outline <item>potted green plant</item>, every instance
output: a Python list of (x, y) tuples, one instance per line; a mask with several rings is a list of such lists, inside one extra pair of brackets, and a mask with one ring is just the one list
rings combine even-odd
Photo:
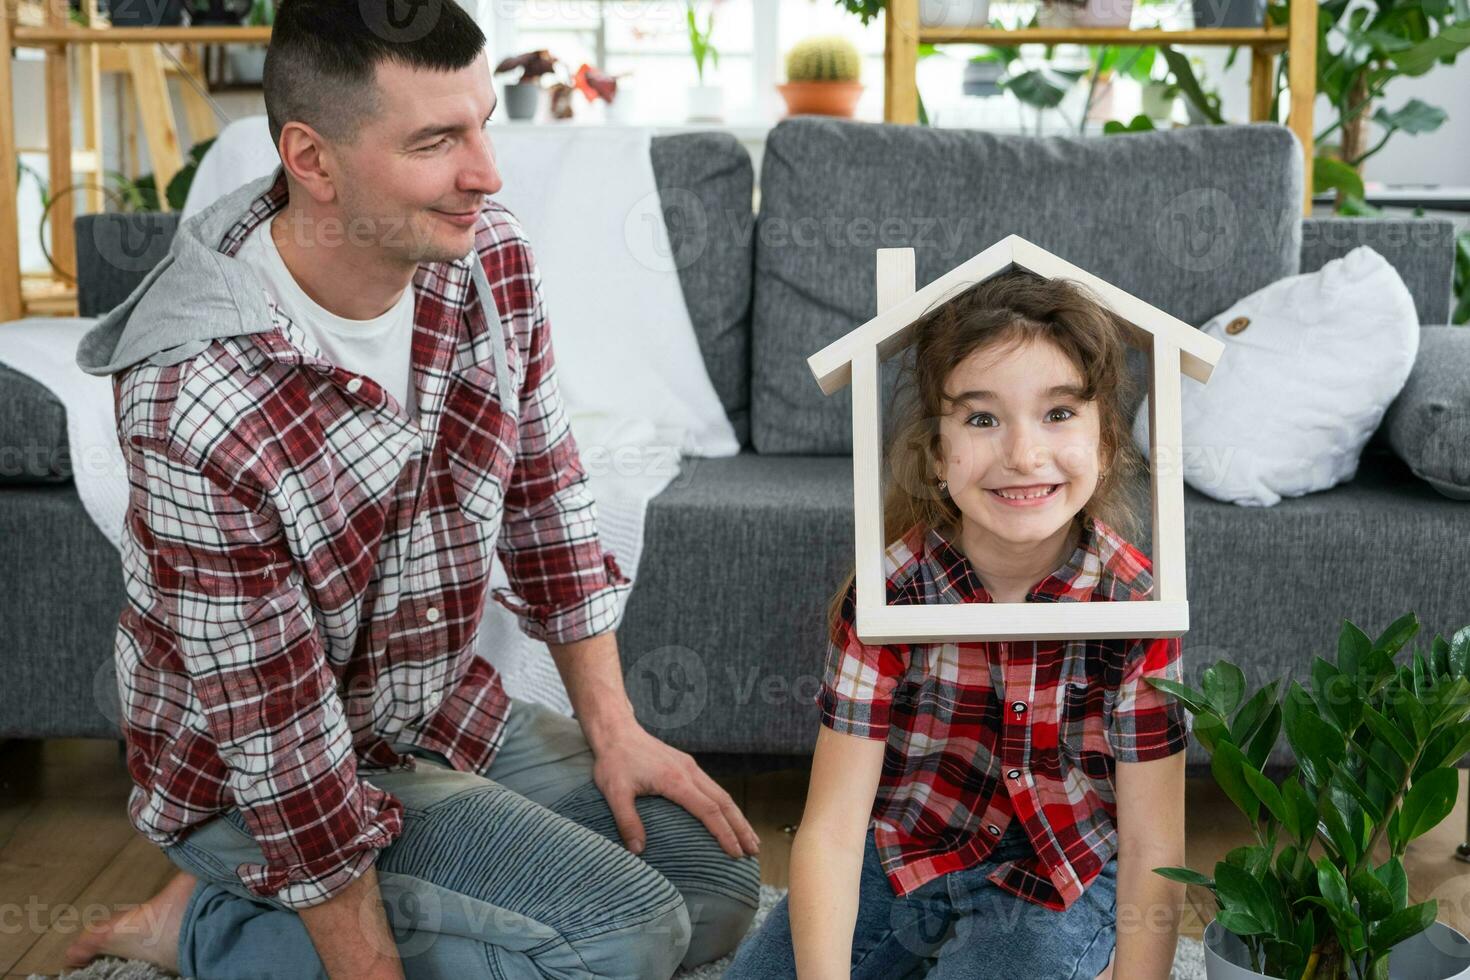
[[(1458, 787), (1456, 764), (1470, 749), (1470, 625), (1409, 655), (1402, 664), (1396, 658), (1421, 628), (1413, 612), (1391, 623), (1376, 639), (1344, 620), (1334, 658), (1314, 657), (1308, 687), (1278, 679), (1247, 695), (1244, 673), (1224, 660), (1203, 671), (1200, 690), (1172, 681), (1151, 678), (1152, 685), (1175, 696), (1194, 717), (1193, 734), (1209, 753), (1214, 780), (1249, 822), (1254, 841), (1230, 851), (1209, 876), (1186, 868), (1154, 868), (1163, 877), (1210, 890), (1219, 910), (1204, 935), (1208, 980), (1272, 977), (1299, 980), (1455, 980), (1470, 977), (1470, 941), (1437, 918), (1437, 901), (1411, 903), (1403, 857), (1408, 844), (1440, 823), (1455, 806)], [(1265, 773), (1267, 762), (1283, 731), (1297, 761), (1280, 782)]]
[(796, 44), (786, 56), (787, 83), (777, 86), (791, 115), (810, 114), (851, 117), (863, 90), (860, 82), (861, 58), (856, 46), (844, 37), (832, 35), (809, 38)]
[(702, 28), (699, 24), (694, 0), (686, 0), (686, 19), (689, 42), (696, 69), (698, 83), (689, 89), (687, 119), (691, 122), (711, 122), (718, 123), (723, 121), (723, 90), (720, 85), (706, 82), (705, 63), (709, 61), (712, 69), (719, 67), (719, 52), (711, 41), (715, 18), (715, 11), (710, 9)]
[[(226, 50), (231, 80), (238, 84), (257, 85), (262, 82), (267, 46), (258, 44), (229, 45)], [(274, 0), (252, 0), (244, 21), (245, 26), (273, 26), (275, 9)]]
[(512, 120), (524, 121), (533, 119), (539, 107), (542, 94), (544, 77), (555, 73), (558, 62), (547, 50), (541, 49), (506, 58), (499, 63), (493, 73), (497, 76), (516, 71), (515, 81), (503, 84), (503, 98), (507, 117)]

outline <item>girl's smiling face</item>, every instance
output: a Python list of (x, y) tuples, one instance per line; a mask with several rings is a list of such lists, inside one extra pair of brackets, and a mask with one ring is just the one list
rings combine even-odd
[(953, 368), (943, 388), (949, 412), (939, 420), (941, 458), (936, 465), (937, 477), (948, 482), (948, 493), (963, 516), (967, 538), (997, 544), (1002, 554), (1044, 544), (1064, 533), (1095, 491), (1098, 482), (1100, 423), (1096, 405), (1079, 397), (1084, 379), (1058, 346), (1040, 339), (974, 351)]

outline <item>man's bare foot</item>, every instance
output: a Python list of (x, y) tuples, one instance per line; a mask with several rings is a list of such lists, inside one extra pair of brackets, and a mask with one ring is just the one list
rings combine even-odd
[(180, 931), (184, 911), (198, 879), (181, 871), (153, 899), (122, 912), (101, 923), (87, 927), (68, 947), (64, 954), (64, 964), (70, 968), (81, 967), (99, 955), (110, 955), (125, 959), (140, 959), (177, 974)]

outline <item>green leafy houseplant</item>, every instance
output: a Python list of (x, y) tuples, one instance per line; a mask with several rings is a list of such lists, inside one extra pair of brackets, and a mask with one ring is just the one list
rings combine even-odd
[[(1447, 640), (1436, 634), (1427, 651), (1414, 650), (1402, 664), (1395, 659), (1421, 628), (1412, 612), (1391, 623), (1375, 640), (1346, 620), (1338, 636), (1336, 660), (1313, 658), (1309, 687), (1275, 680), (1246, 697), (1246, 680), (1238, 666), (1222, 660), (1203, 672), (1201, 691), (1176, 682), (1151, 678), (1154, 686), (1177, 697), (1194, 717), (1194, 735), (1210, 754), (1213, 779), (1248, 820), (1256, 842), (1233, 849), (1209, 876), (1184, 868), (1155, 868), (1162, 877), (1210, 889), (1219, 905), (1218, 923), (1245, 943), (1254, 971), (1289, 980), (1387, 980), (1390, 949), (1434, 923), (1437, 902), (1410, 904), (1403, 856), (1409, 843), (1441, 822), (1454, 807), (1459, 783), (1455, 763), (1470, 750), (1470, 625)], [(1263, 773), (1269, 756), (1283, 730), (1297, 761), (1281, 783)]]
[[(1448, 117), (1442, 108), (1413, 97), (1391, 110), (1380, 104), (1387, 87), (1395, 78), (1423, 76), (1439, 65), (1453, 65), (1461, 51), (1470, 46), (1470, 0), (1322, 0), (1318, 5), (1316, 91), (1327, 98), (1334, 109), (1328, 121), (1314, 136), (1313, 193), (1336, 192), (1334, 209), (1338, 214), (1375, 215), (1375, 210), (1364, 206), (1363, 165), (1399, 133), (1415, 135), (1437, 131)], [(1470, 323), (1470, 261), (1460, 259), (1457, 251), (1454, 291), (1457, 298), (1452, 323)], [(1164, 49), (1173, 75), (1186, 99), (1203, 112), (1199, 89), (1187, 60)], [(1285, 124), (1287, 107), (1279, 97), (1290, 66), (1288, 51), (1279, 58), (1270, 98), (1274, 121)], [(1272, 2), (1267, 9), (1268, 21), (1276, 26), (1288, 23), (1289, 15), (1285, 2)], [(1378, 124), (1382, 134), (1369, 146), (1369, 119)], [(1470, 248), (1470, 240), (1460, 237), (1459, 250)], [(1124, 129), (1145, 129), (1136, 119)], [(1213, 123), (1222, 121), (1216, 113), (1204, 113)]]

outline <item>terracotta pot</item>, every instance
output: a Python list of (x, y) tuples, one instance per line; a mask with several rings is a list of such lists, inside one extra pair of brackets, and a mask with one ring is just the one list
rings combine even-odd
[(858, 82), (809, 81), (805, 82), (789, 82), (777, 86), (786, 103), (789, 115), (818, 115), (851, 117), (863, 91), (863, 85)]

